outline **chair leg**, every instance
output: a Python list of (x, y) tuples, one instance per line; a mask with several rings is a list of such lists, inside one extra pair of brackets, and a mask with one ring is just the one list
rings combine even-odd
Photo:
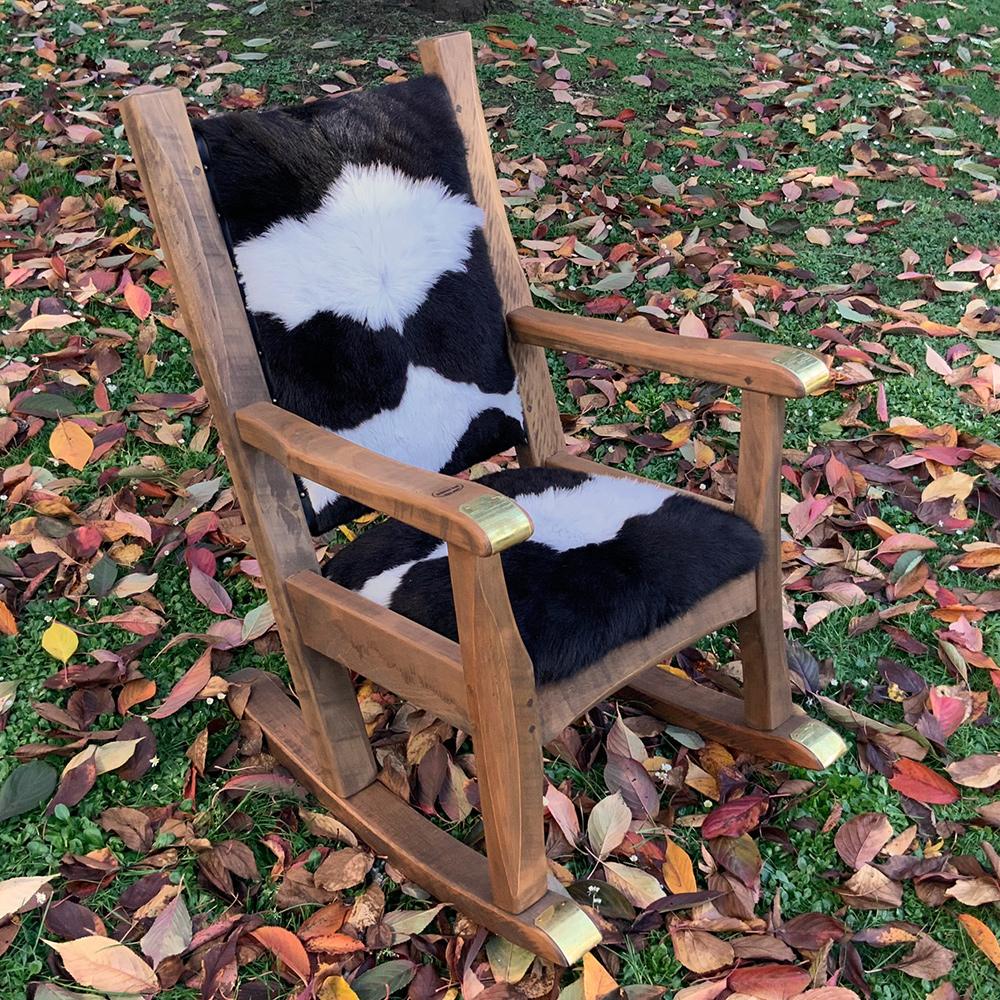
[(532, 665), (513, 619), (499, 555), (481, 559), (450, 545), (448, 554), (473, 737), (493, 902), (510, 912), (518, 914), (546, 894), (548, 872), (544, 849), (541, 735)]
[(791, 687), (787, 671), (782, 609), (780, 531), (780, 483), (781, 453), (785, 416), (784, 398), (744, 390), (742, 400), (739, 463), (735, 512), (753, 524), (761, 534), (764, 552), (756, 573), (757, 610), (738, 623), (744, 678), (743, 684), (745, 720), (753, 728), (770, 731), (785, 722), (792, 713)]

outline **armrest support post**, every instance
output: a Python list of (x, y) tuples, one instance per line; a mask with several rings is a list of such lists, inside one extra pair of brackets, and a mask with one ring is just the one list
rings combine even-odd
[(763, 554), (756, 570), (756, 611), (737, 623), (743, 669), (743, 693), (745, 718), (748, 725), (760, 730), (772, 730), (781, 725), (792, 713), (791, 689), (788, 676), (783, 621), (780, 515), (781, 456), (785, 416), (785, 400), (781, 397), (746, 391), (742, 395), (741, 426), (735, 512), (756, 527), (763, 543)]

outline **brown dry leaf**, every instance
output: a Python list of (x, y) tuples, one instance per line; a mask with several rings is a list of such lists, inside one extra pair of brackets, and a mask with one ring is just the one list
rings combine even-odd
[(329, 853), (314, 874), (316, 885), (331, 892), (353, 887), (361, 883), (374, 863), (374, 855), (363, 849), (350, 847)]
[(669, 930), (676, 958), (686, 968), (700, 975), (705, 975), (722, 969), (732, 964), (736, 958), (731, 944), (706, 931), (684, 928), (672, 924)]
[(870, 865), (864, 865), (841, 887), (836, 890), (848, 905), (857, 909), (894, 909), (902, 904), (902, 885), (889, 878), (880, 871)]
[(897, 969), (914, 978), (930, 980), (936, 979), (948, 974), (952, 969), (955, 956), (953, 952), (936, 942), (927, 934), (921, 933), (913, 949), (903, 961), (888, 967)]
[(815, 227), (809, 227), (804, 234), (807, 241), (815, 245), (826, 247), (830, 246), (832, 241), (829, 232), (821, 228)]
[(893, 836), (892, 826), (884, 813), (868, 812), (854, 816), (842, 825), (835, 836), (835, 846), (841, 858), (856, 871), (873, 860)]
[(988, 788), (1000, 783), (1000, 753), (974, 755), (947, 765), (946, 769), (951, 777), (956, 783), (965, 787), (978, 788)]

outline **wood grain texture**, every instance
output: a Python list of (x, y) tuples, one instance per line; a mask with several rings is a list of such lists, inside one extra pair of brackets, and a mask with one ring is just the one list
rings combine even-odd
[(675, 337), (638, 324), (626, 324), (527, 307), (508, 313), (508, 327), (515, 341), (552, 349), (577, 351), (592, 357), (709, 381), (784, 397), (801, 397), (809, 394), (811, 383), (779, 360), (783, 357), (822, 364), (818, 357), (808, 352), (758, 342)]
[(743, 699), (724, 694), (704, 685), (680, 678), (658, 667), (651, 667), (634, 678), (622, 693), (624, 697), (635, 697), (655, 714), (669, 722), (693, 730), (728, 747), (745, 751), (769, 760), (778, 761), (814, 770), (823, 768), (824, 764), (794, 736), (803, 724), (811, 722), (810, 717), (797, 708), (771, 730), (763, 730), (748, 724), (744, 718)]
[(755, 606), (755, 574), (749, 573), (723, 586), (666, 626), (641, 639), (623, 645), (569, 679), (539, 688), (539, 712), (542, 724), (543, 741), (553, 740), (567, 726), (595, 705), (609, 697), (650, 666), (666, 660), (678, 650), (690, 645), (707, 634), (748, 614)]
[(232, 415), (239, 409), (269, 397), (236, 280), (192, 134), (183, 98), (175, 88), (126, 97), (120, 108), (185, 323), (198, 371), (206, 388), (214, 423), (222, 442), (235, 489), (252, 536), (289, 667), (303, 702), (303, 718), (316, 745), (316, 760), (326, 782), (340, 794), (350, 794), (374, 781), (376, 767), (348, 671), (305, 646), (296, 626), (284, 584), (285, 578), (297, 572), (317, 570), (313, 549), (292, 475), (270, 457), (244, 447)]
[(467, 692), (493, 896), (499, 904), (516, 913), (535, 902), (545, 891), (547, 868), (544, 849), (541, 735), (533, 668), (513, 618), (499, 555), (481, 559), (449, 544), (448, 557)]
[[(318, 763), (311, 743), (304, 737), (301, 713), (272, 676), (253, 669), (232, 674), (230, 681), (253, 685), (244, 713), (261, 727), (268, 741), (268, 748), (278, 761), (307, 786), (327, 809), (377, 852), (388, 857), (408, 877), (431, 892), (437, 899), (454, 905), (473, 920), (550, 962), (566, 966), (580, 957), (578, 953), (567, 956), (558, 944), (535, 923), (550, 907), (567, 904), (566, 895), (545, 888), (538, 899), (518, 913), (512, 913), (493, 896), (485, 857), (445, 832), (378, 782), (345, 798), (317, 778)], [(588, 944), (596, 944), (601, 936), (594, 930)]]
[[(418, 49), (424, 72), (439, 76), (447, 87), (467, 148), (467, 158), (475, 200), (485, 214), (484, 231), (489, 248), (495, 278), (506, 313), (532, 304), (532, 298), (507, 221), (506, 213), (497, 179), (477, 83), (471, 36), (467, 31), (419, 40)], [(512, 340), (509, 347), (523, 404), (527, 446), (517, 449), (522, 466), (542, 465), (547, 457), (564, 449), (564, 437), (543, 348)]]
[(781, 450), (785, 418), (785, 399), (756, 392), (744, 392), (742, 396), (740, 444), (735, 512), (755, 526), (761, 535), (764, 551), (756, 572), (756, 610), (737, 624), (744, 678), (743, 688), (747, 724), (760, 729), (771, 730), (782, 724), (792, 712), (791, 686), (787, 668), (782, 606), (782, 579), (780, 533)]
[(464, 673), (458, 644), (315, 573), (294, 574), (287, 582), (289, 597), (303, 640), (309, 647), (350, 666), (363, 676), (466, 732), (472, 731), (467, 702)]
[[(236, 421), (242, 441), (278, 460), (284, 467), (403, 522), (483, 557), (530, 537), (532, 520), (509, 498), (484, 485), (412, 466), (376, 453), (269, 402), (257, 402), (236, 412)], [(501, 540), (462, 507), (477, 501), (488, 500), (491, 507), (502, 507), (511, 527)]]

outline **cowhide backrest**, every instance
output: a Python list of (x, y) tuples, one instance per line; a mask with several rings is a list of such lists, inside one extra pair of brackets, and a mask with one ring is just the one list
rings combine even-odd
[[(479, 209), (473, 201), (462, 139), (445, 86), (435, 77), (424, 78), (305, 105), (212, 117), (194, 126), (212, 193), (237, 268), (251, 325), (272, 396), (278, 404), (361, 445), (410, 464), (448, 473), (460, 472), (522, 440), (521, 406), (507, 349), (502, 304), (493, 279)], [(362, 513), (361, 505), (303, 479), (303, 503), (313, 533), (325, 531)]]

